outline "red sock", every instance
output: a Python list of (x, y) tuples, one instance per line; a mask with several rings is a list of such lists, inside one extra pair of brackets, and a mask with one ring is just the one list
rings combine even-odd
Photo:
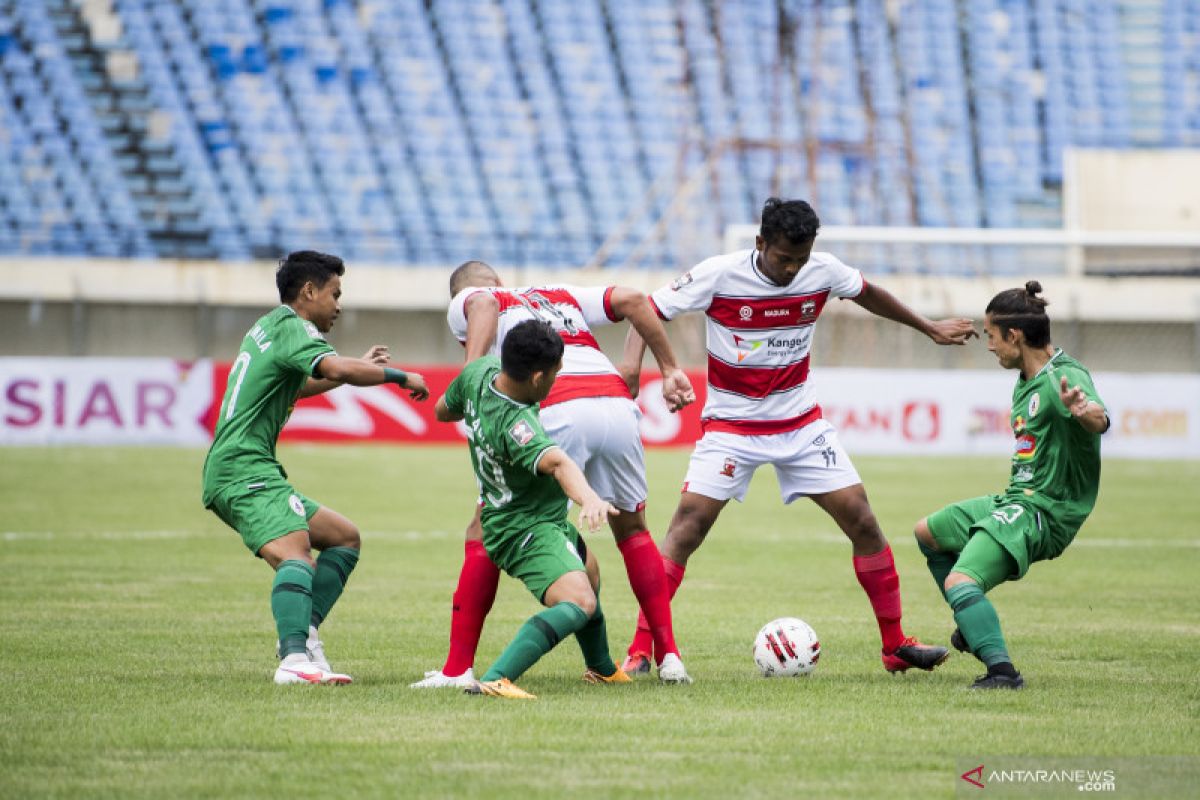
[(469, 540), (465, 542), (465, 558), (453, 600), (449, 652), (442, 672), (448, 676), (458, 676), (472, 667), (484, 621), (495, 599), (499, 578), (499, 569), (491, 562), (481, 541)]
[(868, 556), (854, 556), (853, 563), (857, 578), (869, 598), (880, 629), (884, 652), (892, 652), (903, 643), (904, 635), (901, 624), (901, 600), (899, 588), (899, 580), (890, 546), (886, 546), (884, 550)]
[(661, 555), (649, 532), (644, 530), (618, 543), (618, 547), (622, 554), (630, 584), (641, 609), (639, 621), (648, 620), (648, 627), (652, 635), (654, 653), (658, 662), (667, 653), (679, 654), (674, 638), (671, 618), (670, 597), (673, 592), (669, 589)]
[[(654, 641), (652, 631), (644, 613), (639, 611), (636, 634), (628, 650), (629, 655), (638, 653), (649, 654), (653, 651)], [(662, 561), (668, 589), (668, 598), (673, 599), (680, 585), (684, 575), (685, 567), (663, 556)]]

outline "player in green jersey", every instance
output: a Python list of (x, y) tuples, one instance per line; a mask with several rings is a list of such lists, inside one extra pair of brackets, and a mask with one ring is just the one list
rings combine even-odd
[(568, 497), (581, 507), (581, 521), (593, 532), (618, 511), (590, 487), (581, 469), (544, 433), (537, 406), (548, 394), (562, 365), (563, 341), (550, 325), (536, 319), (516, 324), (502, 342), (500, 359), (489, 355), (469, 363), (437, 402), (436, 417), (443, 422), (465, 420), (472, 463), (480, 489), (483, 543), (490, 559), (507, 573), (520, 580), (546, 609), (528, 620), (494, 664), (467, 692), (531, 700), (533, 696), (512, 683), (563, 638), (574, 633), (581, 647), (587, 668), (584, 679), (594, 683), (621, 683), (631, 681), (612, 660), (608, 646), (604, 616), (598, 600), (599, 575), (595, 557), (587, 550), (577, 529), (567, 519)]
[(1109, 417), (1085, 366), (1051, 344), (1049, 321), (1040, 283), (1030, 280), (1024, 287), (1002, 291), (987, 305), (985, 323), (989, 351), (996, 355), (1002, 368), (1021, 370), (1012, 396), (1011, 426), (1016, 438), (1009, 487), (1002, 493), (953, 503), (917, 523), (915, 534), (933, 576), (952, 609), (958, 626), (950, 641), (959, 651), (972, 653), (987, 666), (987, 674), (975, 680), (972, 689), (1021, 688), (1025, 682), (1010, 660), (996, 611), (985, 593), (1005, 581), (1021, 579), (1034, 562), (1056, 558), (1066, 549), (1096, 504), (1100, 474), (1100, 435), (1109, 428)]
[[(350, 677), (331, 671), (316, 631), (335, 603), (358, 559), (361, 544), (358, 529), (345, 517), (318, 504), (293, 489), (276, 455), (276, 441), (297, 399), (321, 393), (345, 383), (361, 386), (395, 383), (409, 390), (413, 399), (424, 400), (429, 394), (422, 376), (389, 368), (387, 347), (374, 346), (363, 359), (340, 357), (324, 338), (340, 314), (341, 277), (346, 269), (340, 257), (309, 251), (297, 251), (282, 260), (275, 277), (282, 305), (259, 319), (246, 335), (229, 375), (212, 442), (203, 467), (202, 502), (230, 527), (238, 531), (247, 547), (276, 571), (270, 604), (276, 624), (281, 662), (274, 676), (275, 683), (350, 683)], [(321, 552), (315, 562), (311, 554), (313, 547)]]

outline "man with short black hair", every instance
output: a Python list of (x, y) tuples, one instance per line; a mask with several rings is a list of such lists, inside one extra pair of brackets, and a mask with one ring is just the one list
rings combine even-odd
[[(246, 335), (230, 372), (211, 446), (202, 469), (203, 504), (240, 535), (248, 549), (276, 570), (270, 605), (276, 624), (280, 662), (274, 676), (275, 683), (339, 684), (352, 682), (349, 676), (331, 671), (317, 630), (339, 597), (358, 560), (361, 543), (358, 529), (346, 518), (298, 493), (288, 482), (286, 473), (276, 457), (276, 441), (297, 399), (321, 393), (346, 383), (359, 386), (394, 383), (408, 390), (414, 399), (425, 400), (429, 394), (422, 375), (389, 368), (388, 348), (377, 344), (361, 359), (340, 357), (324, 338), (340, 315), (341, 277), (346, 270), (341, 258), (313, 251), (297, 251), (282, 259), (275, 278), (282, 304), (258, 320)], [(313, 547), (322, 552), (315, 561), (310, 554)]]
[[(691, 458), (679, 504), (660, 548), (672, 595), (679, 586), (689, 557), (699, 548), (729, 499), (743, 500), (755, 469), (767, 463), (775, 467), (785, 505), (807, 496), (833, 518), (852, 543), (854, 571), (873, 608), (881, 634), (883, 666), (891, 673), (915, 667), (930, 670), (945, 660), (947, 649), (925, 645), (902, 632), (899, 582), (892, 553), (872, 511), (863, 484), (830, 423), (824, 419), (808, 379), (810, 352), (815, 323), (829, 298), (848, 298), (872, 313), (917, 329), (939, 345), (960, 345), (976, 333), (969, 319), (927, 320), (832, 255), (813, 251), (820, 223), (808, 202), (770, 198), (765, 203), (755, 248), (710, 258), (651, 295), (651, 302), (664, 321), (694, 310), (707, 314), (708, 398), (702, 414), (703, 434)], [(632, 675), (648, 671), (652, 642), (641, 617), (623, 669)], [(646, 345), (631, 330), (622, 370), (631, 388), (636, 386)]]
[(483, 544), (491, 561), (524, 584), (546, 609), (529, 619), (486, 674), (465, 686), (467, 692), (514, 699), (535, 699), (512, 683), (563, 638), (575, 633), (586, 662), (585, 681), (600, 684), (630, 682), (611, 657), (598, 596), (599, 568), (576, 528), (567, 519), (568, 497), (581, 507), (580, 519), (593, 533), (616, 509), (593, 490), (578, 466), (546, 434), (539, 419), (538, 404), (547, 397), (562, 366), (563, 341), (550, 325), (533, 319), (518, 323), (503, 340), (500, 359), (487, 355), (468, 364), (437, 402), (436, 415), (441, 422), (465, 420), (473, 468), (480, 486)]

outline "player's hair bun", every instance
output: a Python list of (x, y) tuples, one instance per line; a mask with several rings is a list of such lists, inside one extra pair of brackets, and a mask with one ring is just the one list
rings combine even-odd
[(1042, 286), (1038, 280), (1030, 280), (1025, 283), (1025, 294), (1027, 304), (1031, 313), (1040, 314), (1044, 314), (1048, 301), (1038, 295), (1043, 291)]

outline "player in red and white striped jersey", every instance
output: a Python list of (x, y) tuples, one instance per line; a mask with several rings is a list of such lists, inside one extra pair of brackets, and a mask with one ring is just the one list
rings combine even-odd
[[(830, 298), (852, 299), (869, 312), (919, 330), (940, 345), (961, 345), (977, 333), (969, 319), (927, 320), (830, 254), (812, 252), (820, 220), (805, 201), (767, 200), (755, 249), (710, 258), (651, 295), (652, 304), (665, 321), (685, 312), (703, 311), (707, 316), (708, 398), (702, 414), (703, 435), (692, 456), (680, 501), (661, 548), (672, 595), (681, 582), (687, 560), (703, 541), (729, 499), (743, 500), (756, 467), (774, 465), (785, 504), (806, 496), (828, 513), (852, 542), (854, 570), (871, 603), (881, 630), (883, 666), (891, 672), (917, 667), (930, 670), (946, 658), (947, 649), (924, 645), (902, 632), (899, 582), (891, 551), (871, 509), (860, 478), (838, 439), (835, 428), (823, 418), (809, 376), (810, 352), (815, 323)], [(653, 643), (641, 619), (624, 668), (631, 674), (645, 670)], [(635, 387), (645, 347), (631, 331), (621, 371)]]
[[(595, 491), (620, 511), (609, 523), (624, 560), (630, 584), (649, 623), (661, 679), (668, 684), (690, 682), (676, 648), (670, 616), (669, 593), (662, 557), (647, 529), (644, 510), (647, 493), (643, 452), (638, 427), (640, 413), (624, 380), (599, 347), (590, 328), (627, 319), (648, 343), (663, 373), (663, 395), (672, 411), (696, 400), (690, 381), (677, 364), (664, 328), (643, 293), (622, 286), (584, 287), (564, 285), (511, 289), (503, 287), (496, 272), (483, 262), (466, 262), (451, 277), (452, 298), (447, 317), (452, 333), (466, 347), (466, 362), (497, 351), (509, 331), (524, 320), (536, 319), (550, 323), (564, 341), (563, 365), (548, 397), (542, 403), (540, 417), (547, 434), (581, 467)], [(471, 683), (471, 669), (483, 623), (495, 597), (499, 572), (484, 550), (478, 510), (467, 531), (466, 556), (453, 602), (450, 650), (444, 667), (412, 685), (422, 689)]]

